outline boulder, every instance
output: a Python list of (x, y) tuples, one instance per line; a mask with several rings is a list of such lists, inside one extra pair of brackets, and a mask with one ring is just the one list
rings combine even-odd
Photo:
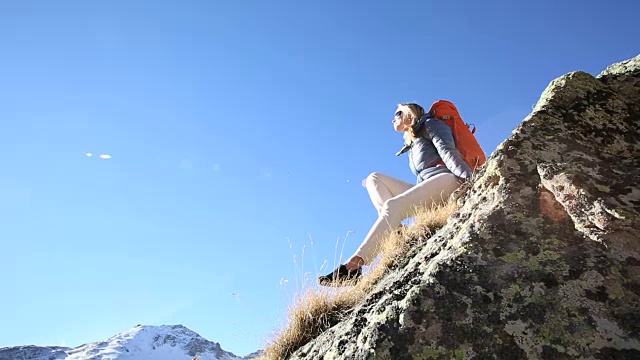
[(446, 225), (433, 236), (400, 267), (389, 272), (363, 301), (339, 323), (296, 351), (291, 359), (640, 359), (640, 56), (611, 66), (596, 77), (584, 72), (572, 72), (552, 81), (542, 94), (534, 109), (498, 148), (473, 180), (462, 204)]

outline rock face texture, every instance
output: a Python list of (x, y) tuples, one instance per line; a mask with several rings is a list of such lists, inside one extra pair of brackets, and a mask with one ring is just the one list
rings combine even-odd
[(640, 359), (640, 61), (639, 57), (611, 66), (596, 77), (583, 72), (573, 72), (552, 81), (531, 113), (496, 150), (474, 180), (463, 204), (446, 225), (400, 267), (387, 274), (367, 298), (339, 323), (293, 354), (292, 359)]

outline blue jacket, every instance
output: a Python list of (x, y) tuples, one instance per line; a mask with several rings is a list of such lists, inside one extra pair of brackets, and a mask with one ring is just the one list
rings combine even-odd
[[(432, 118), (429, 114), (425, 114), (414, 126), (414, 132), (417, 138), (409, 145), (404, 147), (397, 155), (409, 151), (409, 163), (411, 171), (417, 178), (417, 184), (435, 175), (447, 172), (452, 173), (456, 176), (463, 179), (469, 179), (472, 174), (472, 170), (463, 159), (460, 153), (455, 147), (455, 143), (451, 129), (448, 125), (439, 120)], [(444, 166), (437, 163), (444, 162)]]

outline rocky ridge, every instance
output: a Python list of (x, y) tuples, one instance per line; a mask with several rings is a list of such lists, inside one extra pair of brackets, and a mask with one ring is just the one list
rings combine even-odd
[(640, 56), (609, 67), (596, 77), (578, 70), (553, 80), (542, 94), (534, 109), (498, 148), (473, 180), (464, 202), (447, 224), (407, 259), (407, 263), (387, 274), (363, 302), (342, 321), (296, 351), (291, 359), (640, 359)]

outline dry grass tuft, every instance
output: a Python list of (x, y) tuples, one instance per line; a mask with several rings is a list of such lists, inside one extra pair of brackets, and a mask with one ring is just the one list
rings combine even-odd
[(438, 230), (444, 226), (457, 207), (455, 202), (451, 201), (442, 206), (427, 208), (423, 207), (417, 208), (415, 212), (414, 222), (408, 227), (402, 227), (400, 231), (395, 233), (391, 233), (387, 239), (383, 243), (381, 251), (380, 264), (379, 269), (389, 268), (393, 268), (408, 252), (411, 248), (424, 242), (434, 234)]
[(389, 269), (394, 267), (408, 252), (411, 248), (425, 241), (439, 229), (444, 226), (457, 207), (453, 200), (442, 206), (429, 208), (422, 207), (416, 209), (413, 223), (409, 226), (402, 227), (400, 231), (391, 233), (383, 243), (379, 260), (376, 266), (372, 267), (359, 282), (352, 286), (345, 284), (345, 288), (335, 289), (328, 288), (308, 289), (298, 296), (289, 310), (287, 327), (277, 335), (275, 340), (265, 349), (263, 359), (286, 359), (296, 350), (342, 320), (359, 302), (363, 300), (373, 287)]
[(339, 322), (356, 303), (361, 295), (359, 291), (337, 291), (333, 295), (331, 290), (322, 288), (318, 290), (308, 288), (298, 299), (289, 310), (287, 327), (279, 334), (277, 339), (264, 352), (264, 359), (283, 359), (327, 329)]

